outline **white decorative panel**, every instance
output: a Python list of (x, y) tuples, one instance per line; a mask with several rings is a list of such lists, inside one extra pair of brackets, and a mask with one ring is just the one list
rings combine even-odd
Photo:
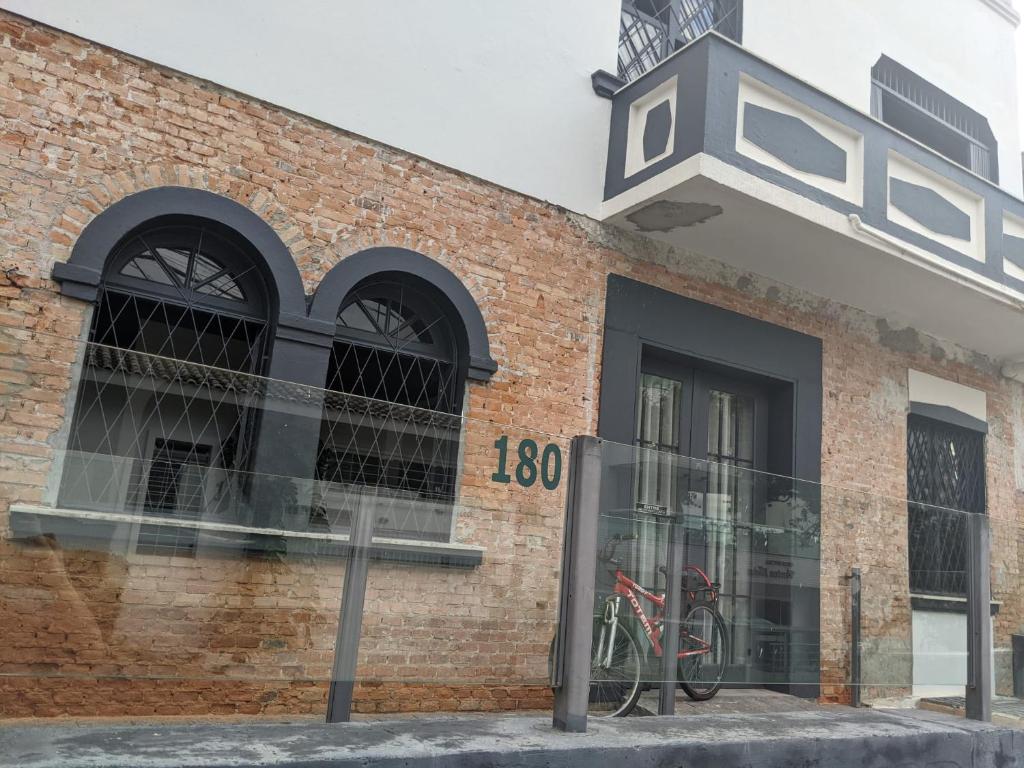
[[(860, 206), (863, 199), (863, 138), (861, 134), (751, 77), (741, 73), (737, 109), (736, 150), (741, 154), (830, 194)], [(751, 138), (752, 117), (755, 110), (759, 114), (769, 113), (778, 118), (788, 118), (792, 124), (820, 142), (834, 147), (836, 153), (844, 155), (841, 174), (828, 175), (821, 171), (815, 172), (813, 162), (798, 167), (790, 157), (788, 163), (783, 152), (771, 151)]]
[[(671, 154), (675, 139), (675, 127), (677, 116), (677, 98), (678, 78), (673, 76), (632, 103), (630, 107), (627, 132), (625, 159), (625, 174), (626, 178), (658, 162)], [(666, 102), (668, 105), (669, 126), (662, 151), (646, 159), (644, 148), (644, 137), (652, 110), (663, 109)]]
[[(887, 218), (892, 222), (981, 262), (985, 262), (984, 199), (949, 179), (933, 172), (891, 150), (888, 155), (886, 184), (887, 204)], [(910, 195), (917, 199), (900, 199), (900, 195)]]
[(1006, 235), (1007, 236), (1024, 240), (1024, 220), (1018, 217), (1008, 213), (1004, 213), (1003, 222), (1004, 247), (1003, 268), (1004, 274), (1019, 280), (1024, 281), (1024, 268), (1010, 261), (1006, 256), (1006, 250), (1008, 246), (1005, 240)]

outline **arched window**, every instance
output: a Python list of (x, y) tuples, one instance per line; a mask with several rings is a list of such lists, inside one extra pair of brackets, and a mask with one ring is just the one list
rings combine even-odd
[[(178, 521), (214, 517), (236, 522), (258, 416), (258, 392), (249, 379), (230, 376), (232, 372), (263, 374), (267, 355), (271, 312), (275, 300), (261, 269), (262, 257), (243, 237), (215, 221), (189, 216), (164, 216), (146, 222), (127, 233), (110, 252), (103, 267), (70, 431), (60, 494), (62, 507), (165, 516)], [(194, 526), (143, 525), (136, 532), (140, 551), (186, 554), (194, 551), (197, 539)]]
[(461, 428), (461, 412), (467, 365), (465, 331), (442, 293), (425, 281), (406, 273), (381, 273), (362, 280), (346, 296), (339, 309), (326, 386), (331, 391), (326, 400), (317, 465), (317, 478), (325, 482), (321, 510), (328, 525), (348, 526), (346, 489), (375, 488), (379, 497), (387, 500), (388, 514), (378, 534), (444, 542), (450, 538)]
[(176, 218), (154, 222), (129, 235), (111, 255), (106, 267), (89, 340), (96, 343), (243, 372), (260, 373), (266, 352), (268, 291), (258, 272), (258, 260), (237, 237), (210, 221)]

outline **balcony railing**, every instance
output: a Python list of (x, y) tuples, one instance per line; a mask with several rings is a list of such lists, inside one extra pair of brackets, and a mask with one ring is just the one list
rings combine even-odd
[(618, 59), (618, 74), (623, 80), (630, 81), (644, 74), (671, 54), (711, 29), (738, 42), (741, 38), (741, 22), (742, 0), (624, 0), (621, 17)]

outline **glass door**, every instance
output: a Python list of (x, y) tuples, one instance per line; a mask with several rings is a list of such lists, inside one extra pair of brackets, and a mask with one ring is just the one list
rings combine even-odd
[(766, 399), (754, 382), (698, 371), (695, 375), (695, 391), (693, 425), (693, 449), (697, 454), (704, 445), (707, 469), (704, 493), (705, 537), (702, 547), (691, 547), (690, 556), (701, 565), (712, 580), (720, 584), (719, 610), (729, 627), (729, 662), (734, 680), (746, 679), (753, 655), (752, 633), (756, 620), (751, 609), (754, 598), (754, 524), (758, 521), (756, 511), (763, 507), (764, 479), (756, 470), (764, 470), (767, 456)]
[(642, 373), (636, 412), (635, 441), (639, 451), (636, 476), (634, 533), (638, 536), (633, 569), (639, 582), (647, 587), (658, 584), (658, 567), (667, 561), (667, 515), (675, 514), (679, 495), (679, 474), (677, 464), (669, 455), (685, 453), (682, 441), (684, 433), (688, 442), (688, 419), (683, 413), (689, 410), (693, 387), (680, 377), (663, 376), (652, 373)]
[[(658, 355), (644, 358), (636, 408), (635, 438), (639, 453), (636, 480), (634, 530), (638, 537), (633, 566), (643, 585), (663, 584), (657, 569), (667, 561), (667, 515), (697, 517), (687, 536), (686, 563), (702, 568), (721, 588), (719, 608), (729, 627), (729, 680), (744, 681), (752, 661), (753, 593), (753, 525), (760, 520), (756, 512), (763, 504), (764, 489), (756, 470), (764, 470), (767, 460), (767, 399), (754, 378), (702, 369)], [(688, 456), (700, 461), (691, 472), (687, 463), (672, 459), (670, 453)]]

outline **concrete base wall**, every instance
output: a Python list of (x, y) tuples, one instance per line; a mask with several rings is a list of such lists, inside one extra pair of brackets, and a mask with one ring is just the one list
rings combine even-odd
[(1019, 768), (1024, 765), (1024, 732), (930, 713), (860, 710), (835, 707), (811, 712), (635, 718), (592, 721), (587, 734), (567, 734), (553, 731), (549, 720), (524, 717), (382, 721), (334, 726), (303, 724), (279, 725), (200, 725), (161, 727), (90, 727), (46, 726), (0, 728), (0, 768), (135, 768), (297, 766), (307, 768), (373, 765), (377, 768), (468, 768), (485, 765), (494, 768), (554, 768), (558, 766), (625, 766), (647, 768), (675, 765), (743, 766), (747, 768), (791, 768), (795, 766), (827, 766), (831, 768), (990, 768)]

